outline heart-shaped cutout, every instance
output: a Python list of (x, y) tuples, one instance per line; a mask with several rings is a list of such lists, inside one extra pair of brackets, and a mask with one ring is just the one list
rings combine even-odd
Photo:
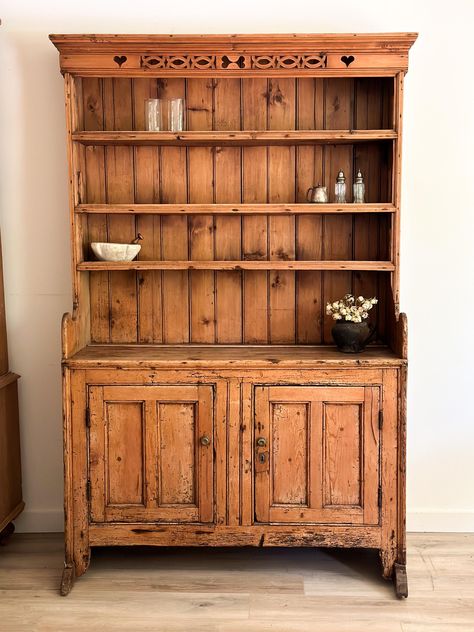
[(348, 67), (351, 63), (355, 61), (355, 59), (353, 55), (345, 56), (345, 55), (341, 57), (341, 61)]
[(127, 61), (127, 57), (123, 55), (121, 56), (116, 55), (113, 59), (115, 63), (117, 63), (119, 66), (120, 67)]

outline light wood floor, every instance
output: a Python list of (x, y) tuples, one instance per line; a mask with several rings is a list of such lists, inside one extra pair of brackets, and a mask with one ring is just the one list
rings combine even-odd
[(61, 535), (57, 534), (42, 535), (15, 535), (0, 551), (0, 632), (88, 632), (92, 631), (163, 632), (429, 632), (474, 631), (474, 534), (414, 534), (409, 536), (408, 574), (410, 597), (403, 601), (395, 600), (391, 583), (382, 581), (376, 553), (369, 551), (344, 551), (273, 549), (96, 549), (88, 573), (77, 581), (70, 595), (64, 599), (57, 594), (63, 559)]

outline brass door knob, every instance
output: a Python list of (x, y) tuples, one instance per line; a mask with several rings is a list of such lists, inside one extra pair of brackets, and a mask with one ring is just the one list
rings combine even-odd
[(267, 442), (265, 438), (263, 437), (259, 437), (258, 439), (257, 437), (256, 443), (258, 447), (265, 447), (267, 444)]
[(210, 444), (210, 440), (209, 436), (205, 435), (204, 435), (200, 438), (200, 442), (202, 446), (207, 446)]

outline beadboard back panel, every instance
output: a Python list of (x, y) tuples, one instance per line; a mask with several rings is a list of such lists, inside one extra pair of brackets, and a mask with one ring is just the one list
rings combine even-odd
[[(90, 273), (91, 333), (92, 342), (141, 343), (330, 343), (329, 325), (323, 326), (325, 302), (349, 291), (384, 295), (389, 273), (329, 271), (152, 271), (94, 272)], [(176, 147), (172, 146), (114, 146), (88, 145), (81, 148), (84, 171), (82, 175), (83, 204), (232, 204), (305, 203), (308, 188), (319, 183), (327, 186), (332, 203), (337, 171), (345, 170), (349, 202), (352, 198), (351, 185), (356, 170), (361, 168), (366, 181), (366, 202), (391, 203), (392, 141), (383, 141), (320, 145)], [(114, 131), (144, 130), (144, 100), (150, 97), (185, 97), (188, 130), (340, 130), (389, 129), (393, 123), (393, 78), (164, 78), (104, 78), (86, 77), (77, 80), (77, 131)], [(389, 260), (390, 220), (388, 214), (347, 214), (341, 215), (184, 215), (89, 215), (84, 221), (84, 260), (92, 259), (88, 244), (92, 241), (132, 241), (139, 232), (144, 237), (139, 260)], [(375, 315), (382, 336), (384, 329), (384, 316)]]

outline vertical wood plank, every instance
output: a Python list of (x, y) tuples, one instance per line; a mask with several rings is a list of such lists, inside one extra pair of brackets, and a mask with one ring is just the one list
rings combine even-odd
[[(214, 444), (215, 490), (215, 524), (232, 524), (225, 518), (230, 516), (227, 504), (229, 498), (228, 489), (228, 476), (232, 477), (229, 461), (229, 449), (236, 451), (238, 456), (240, 450), (239, 437), (230, 445), (228, 438), (231, 426), (235, 423), (240, 424), (239, 410), (237, 410), (237, 418), (235, 422), (234, 415), (235, 411), (232, 407), (232, 380), (227, 381), (219, 380), (215, 387), (215, 421)], [(239, 472), (237, 472), (237, 493), (238, 491)]]
[[(110, 341), (116, 343), (136, 342), (137, 338), (138, 311), (137, 304), (136, 273), (128, 271), (114, 272), (109, 275), (110, 317)], [(134, 177), (133, 148), (122, 146), (108, 146), (106, 152), (107, 203), (126, 203), (134, 200)], [(132, 102), (131, 79), (104, 79), (104, 104), (105, 126), (106, 130), (130, 130), (132, 126)], [(129, 243), (136, 237), (135, 217), (111, 216), (108, 221), (110, 242)]]
[(310, 430), (309, 428), (310, 439), (309, 456), (310, 460), (309, 465), (309, 506), (314, 509), (318, 510), (322, 510), (323, 506), (324, 457), (323, 450), (323, 429), (324, 425), (323, 410), (323, 403), (320, 398), (316, 397), (310, 403), (309, 418)]
[[(242, 343), (242, 272), (217, 271), (216, 276), (216, 343)], [(236, 203), (241, 201), (241, 149), (230, 147), (215, 147), (215, 203)], [(237, 130), (241, 128), (240, 98), (241, 100), (240, 79), (217, 79), (214, 92), (215, 108), (215, 119), (214, 128), (218, 130)], [(242, 254), (241, 237), (241, 216), (216, 216), (215, 221), (215, 259), (220, 260), (239, 260)]]
[(308, 408), (307, 403), (272, 403), (270, 419), (271, 427), (271, 454), (270, 458), (272, 463), (272, 492), (271, 504), (298, 505), (307, 506), (309, 498), (308, 481), (308, 466), (309, 460), (308, 449), (310, 444), (308, 434), (309, 429)]
[[(386, 80), (378, 78), (363, 78), (355, 81), (355, 124), (358, 129), (382, 129), (387, 123)], [(354, 170), (361, 169), (366, 185), (366, 202), (387, 202), (387, 169), (383, 167), (387, 157), (386, 147), (381, 143), (368, 143), (354, 149)], [(383, 217), (354, 216), (354, 259), (375, 260), (382, 258), (381, 245), (387, 243), (389, 239), (387, 218)], [(383, 292), (384, 288), (379, 286), (380, 276), (365, 272), (355, 272), (353, 275), (354, 293), (365, 296), (377, 296), (384, 304)], [(377, 305), (371, 312), (370, 320), (377, 326), (379, 336), (383, 337), (385, 329), (384, 314)], [(385, 251), (383, 257), (389, 259), (390, 255)]]
[[(161, 271), (142, 271), (137, 273), (138, 285), (138, 343), (161, 343), (162, 339)], [(134, 150), (135, 180), (135, 203), (160, 203), (160, 149), (156, 147), (136, 146)], [(161, 216), (152, 216), (142, 215), (137, 217), (137, 230), (143, 237), (139, 259), (148, 260), (161, 260)], [(155, 79), (132, 79), (134, 115), (133, 121), (135, 129), (141, 130), (145, 128), (144, 115), (144, 104), (146, 98), (156, 98), (158, 85)]]
[[(176, 344), (189, 342), (189, 332), (188, 273), (184, 271), (164, 271), (162, 277), (163, 293), (162, 297), (163, 309), (163, 342), (169, 344)], [(188, 242), (187, 219), (183, 217), (171, 215), (163, 218), (162, 225), (162, 256), (164, 260), (184, 260), (188, 258)], [(163, 190), (167, 192), (167, 199), (172, 198), (171, 192), (179, 182), (170, 180), (170, 186), (169, 190), (163, 178)]]
[(364, 492), (363, 496), (364, 516), (364, 524), (378, 524), (379, 520), (378, 494), (379, 476), (379, 461), (380, 433), (378, 420), (379, 408), (379, 387), (366, 387), (364, 397), (363, 420), (363, 470)]
[(383, 446), (381, 468), (382, 497), (381, 520), (382, 532), (381, 555), (384, 577), (390, 578), (393, 571), (393, 564), (397, 560), (398, 550), (397, 545), (399, 538), (397, 518), (398, 504), (395, 499), (398, 499), (399, 453), (400, 449), (397, 424), (398, 403), (397, 374), (395, 370), (385, 369), (383, 373), (383, 382), (382, 401), (383, 417), (382, 442)]
[[(318, 271), (298, 271), (296, 275), (296, 341), (300, 344), (319, 344), (323, 338), (321, 333), (323, 312), (322, 297), (322, 273)], [(299, 129), (322, 129), (324, 121), (323, 79), (297, 79), (297, 123)], [(300, 146), (296, 148), (297, 156), (296, 183), (296, 202), (303, 203), (307, 201), (306, 195), (309, 188), (323, 182), (323, 146)], [(318, 260), (322, 258), (322, 229), (323, 217), (319, 215), (304, 215), (296, 218), (296, 259)]]
[[(353, 97), (352, 93), (353, 83), (351, 79), (327, 79), (325, 85), (325, 129), (351, 129), (353, 125)], [(352, 259), (352, 216), (331, 216), (327, 215), (323, 221), (323, 260)], [(346, 198), (349, 202), (352, 198), (351, 184), (353, 180), (352, 163), (352, 157), (353, 149), (351, 145), (331, 145), (326, 148), (325, 157), (325, 175), (328, 186), (330, 202), (334, 200), (334, 189), (338, 171), (343, 169), (346, 179), (347, 194)], [(352, 291), (352, 276), (350, 272), (337, 272), (323, 272), (323, 304), (329, 301), (333, 301)], [(331, 319), (326, 317), (324, 322), (323, 335), (323, 342), (328, 343), (332, 342), (331, 331), (333, 323)]]
[(145, 466), (144, 470), (145, 480), (145, 506), (148, 511), (156, 511), (158, 499), (158, 495), (159, 465), (157, 457), (158, 453), (158, 417), (157, 402), (151, 398), (144, 401), (144, 422), (145, 426), (144, 435), (144, 450)]
[[(215, 343), (215, 276), (213, 271), (200, 271), (190, 271), (190, 282), (191, 342), (200, 343)], [(193, 203), (214, 203), (214, 148), (206, 147), (188, 147), (188, 202)], [(188, 79), (187, 84), (188, 129), (212, 130), (213, 126), (213, 94), (214, 84), (212, 79)], [(214, 223), (212, 215), (190, 216), (189, 223), (190, 255), (193, 260), (214, 260)]]
[[(295, 273), (287, 271), (272, 271), (269, 275), (270, 327), (270, 343), (295, 343)], [(293, 202), (295, 198), (295, 147), (285, 147), (269, 146), (268, 151), (268, 162), (269, 202)], [(295, 79), (269, 79), (268, 115), (269, 129), (295, 129)], [(269, 216), (269, 259), (291, 260), (295, 258), (295, 217)]]
[[(255, 517), (257, 522), (269, 522), (270, 516), (271, 482), (271, 478), (269, 460), (269, 456), (273, 451), (271, 440), (270, 427), (270, 407), (268, 387), (256, 386), (254, 390), (255, 396), (255, 418), (254, 439), (256, 444), (257, 439), (261, 438), (266, 441), (266, 445), (261, 448), (256, 448), (255, 477)], [(264, 454), (264, 461), (260, 462), (259, 455)]]
[[(249, 344), (263, 344), (268, 342), (268, 273), (264, 271), (244, 271), (243, 276), (243, 342)], [(242, 203), (264, 203), (268, 202), (267, 179), (267, 147), (242, 147)], [(262, 78), (242, 79), (242, 129), (252, 129), (263, 130), (267, 129), (267, 80)], [(249, 260), (264, 260), (268, 258), (268, 217), (254, 216), (244, 216), (242, 220), (242, 258)]]
[[(91, 327), (91, 342), (106, 343), (110, 341), (109, 320), (109, 276), (107, 272), (95, 272), (90, 274)], [(86, 202), (91, 203), (106, 203), (105, 168), (105, 147), (92, 145), (85, 148), (85, 174)], [(104, 129), (103, 86), (103, 80), (90, 77), (82, 79), (83, 108), (84, 116), (84, 128), (89, 131), (100, 131)], [(103, 215), (89, 215), (87, 219), (89, 242), (108, 242), (107, 216)]]
[(85, 371), (71, 371), (71, 437), (72, 495), (71, 499), (72, 507), (73, 552), (76, 577), (81, 575), (88, 569), (90, 558), (89, 533), (89, 506), (86, 487), (88, 476), (87, 434), (85, 420), (85, 413), (87, 405), (87, 393), (85, 378)]
[(247, 526), (251, 525), (254, 520), (254, 451), (253, 447), (254, 439), (254, 405), (257, 389), (253, 390), (252, 384), (244, 381), (241, 387), (242, 422), (240, 427), (241, 447), (242, 451), (240, 473), (241, 480), (240, 485), (240, 524)]
[[(177, 344), (189, 342), (189, 276), (187, 271), (164, 271), (162, 275), (162, 296), (163, 342), (169, 344)], [(186, 147), (161, 147), (160, 151), (161, 203), (181, 203), (187, 200), (187, 160)], [(161, 225), (162, 258), (169, 260), (187, 259), (189, 255), (188, 238), (188, 222), (186, 217), (170, 216), (162, 216)], [(185, 79), (158, 79), (158, 96), (162, 98), (185, 97)]]
[(228, 411), (227, 434), (227, 465), (226, 488), (227, 510), (227, 525), (238, 525), (240, 520), (241, 487), (240, 484), (241, 452), (242, 447), (240, 439), (241, 417), (241, 384), (238, 380), (232, 379), (228, 383), (227, 397), (228, 401), (227, 406)]
[(158, 455), (159, 471), (159, 506), (192, 505), (198, 503), (195, 496), (196, 482), (196, 469), (197, 465), (195, 456), (196, 448), (196, 415), (195, 404), (188, 402), (158, 402), (159, 451)]
[(205, 446), (198, 443), (198, 489), (199, 499), (198, 503), (199, 511), (199, 518), (201, 522), (213, 522), (214, 518), (214, 483), (213, 476), (214, 470), (213, 466), (214, 460), (214, 426), (213, 403), (213, 392), (211, 387), (207, 386), (197, 386), (198, 394), (198, 437), (206, 436), (210, 438), (210, 444)]
[(106, 429), (106, 445), (105, 449), (107, 486), (107, 496), (106, 505), (145, 505), (144, 495), (145, 465), (143, 440), (144, 434), (144, 407), (143, 402), (109, 402), (105, 401)]
[(105, 519), (105, 509), (104, 504), (106, 492), (105, 477), (105, 456), (106, 452), (105, 439), (105, 425), (103, 403), (103, 387), (97, 386), (91, 386), (89, 389), (89, 398), (88, 405), (90, 409), (89, 455), (89, 461), (91, 488), (92, 493), (90, 502), (91, 520), (102, 523)]
[(325, 468), (324, 495), (323, 500), (324, 506), (362, 505), (361, 451), (362, 443), (362, 408), (360, 404), (343, 403), (343, 404), (326, 402), (324, 406), (324, 460)]

